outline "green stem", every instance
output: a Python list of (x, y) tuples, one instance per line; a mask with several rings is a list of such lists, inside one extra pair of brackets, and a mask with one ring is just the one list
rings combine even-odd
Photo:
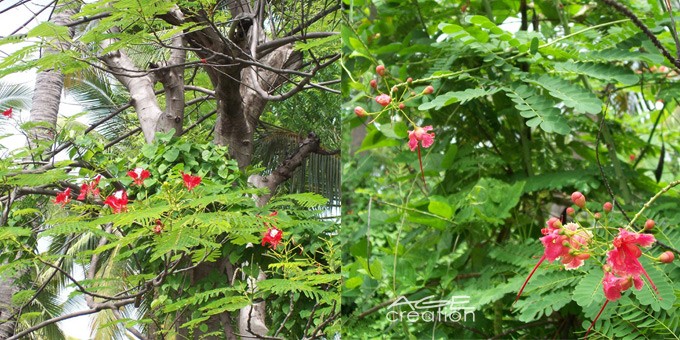
[(662, 189), (647, 202), (645, 203), (641, 209), (632, 219), (626, 227), (628, 229), (632, 229), (633, 226), (635, 221), (641, 216), (643, 212), (653, 204), (658, 197), (667, 192), (672, 188), (678, 185), (680, 185), (680, 180), (677, 180), (672, 182)]

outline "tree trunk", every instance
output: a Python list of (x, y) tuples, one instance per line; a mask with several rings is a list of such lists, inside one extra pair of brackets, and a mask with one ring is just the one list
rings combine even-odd
[[(60, 101), (64, 80), (64, 74), (58, 69), (51, 69), (37, 73), (32, 104), (30, 112), (30, 121), (39, 124), (31, 130), (31, 143), (41, 141), (52, 140), (55, 135), (59, 109)], [(70, 17), (77, 13), (81, 3), (72, 4), (75, 2), (66, 2), (57, 4), (55, 9), (55, 13), (51, 20), (55, 24), (64, 26), (71, 22)], [(70, 43), (66, 41), (53, 40), (46, 44), (43, 50), (43, 54), (54, 54), (70, 48)], [(69, 35), (72, 39), (74, 32), (73, 27), (69, 31)]]
[(13, 319), (7, 320), (11, 317), (15, 310), (11, 305), (11, 297), (20, 290), (19, 286), (14, 284), (14, 278), (10, 276), (5, 278), (0, 278), (0, 339), (6, 339), (13, 335), (16, 327), (16, 323)]

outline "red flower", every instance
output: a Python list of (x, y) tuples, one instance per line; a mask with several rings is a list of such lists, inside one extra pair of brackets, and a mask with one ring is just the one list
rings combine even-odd
[(656, 286), (648, 275), (638, 259), (643, 254), (638, 246), (649, 247), (656, 241), (653, 235), (630, 232), (624, 229), (620, 229), (619, 235), (614, 239), (613, 244), (615, 248), (611, 250), (607, 253), (607, 263), (611, 268), (612, 273), (624, 277), (628, 276), (639, 277), (641, 274), (645, 276), (654, 290), (658, 292)]
[(274, 249), (276, 248), (281, 240), (282, 236), (282, 231), (279, 229), (275, 227), (269, 227), (265, 233), (263, 237), (261, 245), (263, 245), (263, 246), (267, 243), (269, 243), (271, 248)]
[(97, 187), (100, 181), (101, 177), (101, 175), (97, 175), (92, 182), (88, 183), (82, 183), (80, 193), (76, 200), (85, 200), (91, 193), (95, 198), (99, 197), (100, 191)]
[(148, 170), (138, 167), (133, 170), (128, 171), (127, 175), (131, 177), (134, 181), (134, 184), (141, 186), (142, 186), (145, 179), (150, 177), (150, 173)]
[(607, 299), (596, 316), (593, 320), (585, 335), (586, 339), (590, 331), (606, 307), (609, 301), (615, 301), (621, 298), (621, 294), (632, 286), (634, 285), (637, 290), (641, 290), (644, 282), (637, 276), (629, 276), (619, 277), (611, 272), (609, 266), (605, 265), (605, 275), (603, 279), (603, 289), (606, 299)]
[(184, 184), (187, 188), (190, 191), (201, 183), (202, 178), (199, 176), (193, 176), (189, 174), (182, 172), (182, 176), (183, 178)]
[(606, 298), (610, 301), (616, 301), (621, 297), (621, 293), (625, 291), (634, 285), (637, 290), (641, 289), (643, 285), (643, 281), (638, 276), (634, 276), (618, 277), (610, 272), (605, 272), (605, 276), (603, 280), (603, 288)]
[(123, 211), (128, 211), (126, 206), (128, 202), (126, 190), (120, 190), (107, 197), (104, 204), (110, 206), (114, 214), (119, 213)]
[(379, 94), (375, 99), (377, 103), (384, 107), (388, 105), (391, 101), (391, 97), (389, 95), (385, 94)]
[(11, 118), (12, 116), (13, 108), (11, 107), (2, 112), (2, 115), (8, 118)]
[(63, 207), (70, 201), (71, 188), (68, 188), (62, 192), (57, 194), (56, 198), (52, 201), (56, 204), (61, 204), (63, 209)]
[(415, 150), (418, 146), (418, 142), (421, 142), (423, 148), (427, 148), (433, 144), (435, 135), (434, 133), (427, 133), (434, 128), (431, 126), (426, 126), (424, 127), (417, 127), (412, 131), (408, 131), (409, 135), (409, 140), (408, 145), (412, 151), (416, 151)]
[(274, 211), (270, 213), (269, 216), (272, 217), (276, 216), (278, 215), (278, 211)]
[(157, 223), (156, 224), (153, 229), (153, 232), (156, 234), (160, 234), (163, 230), (164, 226), (161, 220), (159, 219), (157, 219), (155, 223)]

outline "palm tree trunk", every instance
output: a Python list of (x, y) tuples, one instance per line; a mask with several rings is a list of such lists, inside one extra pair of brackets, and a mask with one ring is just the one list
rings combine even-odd
[[(60, 101), (64, 80), (64, 74), (58, 69), (48, 69), (37, 74), (32, 104), (30, 112), (30, 121), (39, 124), (31, 130), (31, 144), (41, 141), (52, 140), (55, 135)], [(55, 13), (51, 20), (55, 24), (64, 26), (70, 23), (70, 17), (74, 15), (79, 10), (80, 2), (64, 2), (57, 5), (55, 9)], [(54, 54), (70, 48), (70, 43), (65, 41), (61, 41), (55, 40), (48, 42), (43, 50), (43, 55)], [(73, 38), (74, 30), (70, 29), (68, 34)]]

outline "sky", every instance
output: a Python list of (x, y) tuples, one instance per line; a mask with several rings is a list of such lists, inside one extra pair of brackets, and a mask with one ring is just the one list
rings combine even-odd
[[(0, 36), (4, 37), (9, 35), (15, 30), (28, 22), (27, 26), (18, 32), (23, 34), (39, 23), (48, 19), (49, 10), (45, 11), (35, 19), (31, 20), (35, 13), (41, 9), (45, 4), (49, 4), (52, 0), (33, 0), (29, 3), (19, 6), (1, 14)], [(5, 125), (3, 134), (11, 134), (11, 136), (0, 139), (0, 145), (10, 150), (14, 150), (25, 145), (26, 141), (16, 128), (16, 121), (25, 122), (29, 120), (29, 112), (25, 110), (14, 110), (14, 116), (17, 120)], [(83, 316), (58, 323), (64, 334), (75, 339), (89, 339), (90, 321), (90, 316)], [(0, 78), (0, 83), (23, 84), (33, 89), (36, 72), (23, 72)], [(82, 109), (71, 96), (63, 96), (60, 105), (60, 115), (68, 116), (82, 111)], [(9, 54), (24, 46), (19, 44), (0, 45), (0, 61)], [(16, 0), (0, 0), (0, 12), (24, 1)], [(73, 289), (69, 289), (63, 292), (60, 297), (63, 301)], [(79, 310), (87, 308), (83, 301), (76, 305)], [(76, 270), (76, 277), (83, 277), (83, 270)], [(39, 244), (39, 249), (46, 249), (47, 243)]]

